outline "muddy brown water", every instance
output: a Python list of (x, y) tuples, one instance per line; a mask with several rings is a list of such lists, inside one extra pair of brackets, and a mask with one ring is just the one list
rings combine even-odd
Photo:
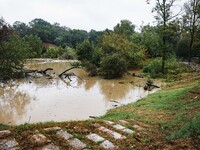
[[(32, 69), (41, 69), (52, 68), (55, 70), (47, 72), (54, 75), (53, 79), (48, 79), (47, 77), (29, 78), (21, 79), (10, 81), (4, 84), (0, 83), (0, 123), (16, 125), (28, 122), (31, 123), (51, 121), (69, 121), (89, 119), (89, 116), (100, 116), (105, 114), (110, 109), (136, 101), (146, 96), (151, 93), (155, 92), (159, 89), (156, 89), (150, 92), (144, 91), (143, 86), (147, 80), (145, 79), (136, 78), (129, 76), (125, 76), (121, 79), (107, 80), (96, 77), (88, 77), (87, 73), (82, 69), (75, 69), (70, 71), (74, 72), (79, 78), (75, 77), (71, 77), (71, 83), (68, 79), (62, 80), (55, 75), (58, 74), (70, 67), (70, 63), (65, 61), (52, 61), (34, 61), (27, 63), (26, 67)], [(156, 84), (161, 85), (158, 81)]]

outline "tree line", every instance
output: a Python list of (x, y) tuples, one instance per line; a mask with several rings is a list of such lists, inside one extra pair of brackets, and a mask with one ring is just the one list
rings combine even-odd
[[(200, 58), (200, 30), (199, 26), (200, 16), (200, 0), (190, 0), (186, 3), (184, 5), (180, 14), (174, 14), (172, 10), (176, 0), (155, 0), (156, 4), (152, 11), (155, 13), (155, 17), (157, 24), (153, 26), (149, 25), (141, 26), (139, 31), (135, 31), (135, 26), (130, 20), (122, 20), (111, 30), (107, 29), (103, 31), (98, 31), (92, 30), (88, 32), (84, 30), (71, 29), (68, 27), (62, 26), (58, 23), (52, 24), (42, 19), (34, 19), (27, 24), (19, 21), (17, 21), (12, 25), (7, 24), (3, 18), (0, 19), (0, 49), (1, 57), (0, 61), (1, 79), (9, 78), (11, 74), (19, 73), (22, 68), (24, 59), (29, 58), (39, 58), (43, 57), (48, 58), (74, 59), (78, 58), (87, 69), (90, 75), (100, 75), (106, 78), (113, 78), (122, 76), (126, 72), (128, 68), (139, 68), (143, 67), (146, 72), (156, 75), (161, 74), (165, 74), (169, 72), (169, 66), (175, 66), (176, 62), (174, 58), (180, 58), (187, 59), (190, 63), (192, 57)], [(146, 63), (147, 59), (155, 58), (151, 61)], [(174, 62), (174, 64), (172, 65), (168, 62)], [(149, 3), (152, 1), (148, 0), (146, 1)]]

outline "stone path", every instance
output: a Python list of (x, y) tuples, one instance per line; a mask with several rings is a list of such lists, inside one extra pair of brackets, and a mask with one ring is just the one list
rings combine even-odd
[[(43, 128), (40, 132), (36, 130), (30, 135), (25, 135), (26, 143), (33, 145), (30, 149), (43, 150), (58, 150), (63, 149), (63, 146), (69, 147), (66, 149), (84, 149), (82, 150), (91, 149), (95, 144), (98, 149), (117, 149), (118, 147), (116, 140), (118, 141), (118, 140), (122, 141), (129, 138), (133, 138), (133, 136), (130, 136), (136, 134), (136, 131), (134, 131), (134, 126), (136, 130), (144, 130), (143, 128), (137, 125), (133, 125), (132, 125), (127, 121), (123, 120), (119, 120), (118, 123), (110, 121), (104, 121), (101, 125), (97, 123), (93, 124), (94, 130), (93, 130), (86, 134), (81, 137), (78, 137), (75, 133), (77, 129), (74, 127), (74, 132), (68, 132), (67, 126), (66, 128), (57, 127), (45, 128)], [(8, 130), (2, 130), (4, 131), (0, 131), (0, 150), (19, 150), (24, 149), (24, 146), (22, 142), (17, 140), (19, 139), (17, 138), (13, 138), (12, 136), (12, 132)], [(133, 128), (131, 129), (130, 129), (126, 126), (132, 126)], [(57, 140), (61, 141), (62, 142), (56, 142)], [(54, 137), (56, 140), (52, 140)]]

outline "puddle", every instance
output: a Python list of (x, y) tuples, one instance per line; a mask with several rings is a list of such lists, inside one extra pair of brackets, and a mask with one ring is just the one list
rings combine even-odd
[[(108, 110), (116, 107), (122, 104), (126, 104), (137, 101), (139, 99), (146, 96), (150, 93), (155, 92), (157, 89), (150, 92), (144, 90), (142, 86), (144, 85), (146, 80), (144, 79), (137, 78), (126, 76), (121, 79), (113, 80), (106, 80), (95, 77), (88, 77), (85, 71), (81, 69), (72, 70), (79, 78), (73, 76), (70, 83), (68, 79), (62, 80), (56, 77), (52, 79), (48, 79), (47, 77), (32, 78), (22, 79), (11, 81), (5, 84), (0, 84), (0, 123), (16, 125), (21, 124), (27, 122), (33, 123), (37, 122), (54, 121), (61, 121), (82, 120), (89, 119), (89, 116), (100, 116), (105, 114)], [(54, 70), (48, 72), (58, 74), (62, 72), (70, 67), (70, 63), (63, 61), (52, 61), (46, 62), (38, 61), (34, 61), (28, 63), (26, 67), (33, 69), (40, 69), (53, 68)], [(155, 83), (159, 85), (161, 83)]]

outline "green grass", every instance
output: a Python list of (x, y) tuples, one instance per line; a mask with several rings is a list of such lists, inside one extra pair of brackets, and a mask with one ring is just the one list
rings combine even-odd
[[(196, 83), (191, 86), (181, 86), (177, 88), (173, 88), (165, 90), (160, 91), (156, 93), (150, 95), (143, 99), (142, 99), (135, 103), (130, 104), (126, 106), (120, 107), (109, 111), (106, 115), (101, 117), (100, 119), (116, 120), (121, 119), (127, 119), (131, 118), (138, 119), (143, 122), (150, 124), (159, 124), (161, 128), (166, 135), (168, 139), (172, 139), (190, 137), (200, 137), (200, 115), (197, 114), (200, 112), (200, 100), (191, 100), (194, 98), (189, 95), (191, 91), (194, 91), (200, 88), (200, 83)], [(145, 118), (147, 114), (150, 115), (154, 115), (160, 112), (166, 113), (165, 118), (161, 118), (160, 120), (152, 119), (150, 120)], [(145, 113), (136, 113), (142, 111)]]
[(115, 109), (117, 110), (112, 110), (108, 112), (105, 116), (100, 117), (99, 119), (108, 120), (114, 120), (127, 119), (136, 118), (140, 118), (140, 116), (136, 114), (131, 113), (127, 111), (123, 111), (122, 109), (122, 111)]
[(194, 137), (200, 139), (200, 114), (199, 114), (195, 116), (187, 122), (185, 124), (181, 129), (177, 131), (173, 134), (171, 135), (170, 139), (176, 139), (183, 138)]

